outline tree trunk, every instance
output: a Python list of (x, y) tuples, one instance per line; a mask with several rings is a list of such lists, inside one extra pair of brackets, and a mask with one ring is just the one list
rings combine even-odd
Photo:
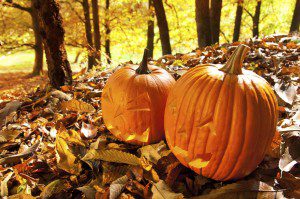
[(235, 23), (233, 37), (233, 42), (237, 41), (239, 40), (240, 32), (241, 24), (243, 9), (243, 0), (238, 0), (237, 5), (236, 15), (235, 19)]
[(153, 58), (154, 42), (154, 22), (153, 18), (154, 20), (153, 5), (153, 0), (149, 0), (149, 4), (150, 18), (148, 21), (147, 39), (148, 58)]
[(196, 10), (195, 8), (196, 16), (197, 33), (198, 39), (198, 43), (199, 47), (203, 47), (208, 46), (212, 44), (211, 41), (212, 41), (211, 37), (210, 24), (209, 3), (209, 0), (196, 0)]
[(101, 39), (99, 23), (99, 13), (98, 0), (92, 0), (92, 5), (93, 17), (94, 35), (95, 53), (95, 64), (100, 64), (101, 60)]
[(35, 54), (35, 58), (34, 63), (33, 70), (31, 75), (34, 76), (40, 75), (43, 69), (43, 44), (42, 37), (40, 34), (40, 26), (38, 18), (38, 15), (35, 9), (34, 8), (34, 0), (31, 0), (31, 5), (32, 9), (30, 13), (32, 21), (33, 33), (34, 31), (35, 44), (34, 48)]
[(94, 64), (94, 60), (93, 45), (92, 31), (90, 15), (90, 9), (88, 0), (83, 0), (82, 3), (84, 13), (85, 23), (85, 29), (86, 37), (88, 45), (87, 50), (88, 48), (88, 69), (92, 69)]
[(111, 58), (110, 43), (110, 35), (111, 31), (110, 27), (109, 10), (110, 4), (110, 0), (106, 0), (105, 9), (106, 14), (105, 23), (105, 30), (106, 34), (105, 41), (105, 50), (107, 61), (110, 65), (111, 62)]
[(62, 86), (66, 84), (72, 84), (72, 73), (68, 59), (65, 47), (64, 36), (65, 32), (62, 25), (63, 24), (61, 15), (59, 11), (60, 7), (56, 0), (34, 0), (34, 7), (38, 15), (38, 19), (40, 24), (44, 47), (48, 66), (48, 74), (50, 82), (53, 87), (58, 89)]
[(290, 33), (293, 32), (299, 32), (300, 16), (300, 0), (297, 0), (296, 3), (294, 12), (291, 25), (290, 29)]
[(157, 22), (159, 29), (160, 37), (162, 48), (162, 54), (164, 55), (173, 53), (171, 51), (171, 49), (170, 40), (168, 24), (164, 8), (162, 0), (153, 0), (153, 3), (155, 10), (157, 21)]
[(210, 17), (211, 34), (212, 44), (219, 43), (220, 26), (221, 16), (222, 4), (222, 0), (211, 0)]
[(259, 36), (259, 24), (260, 12), (262, 0), (257, 0), (257, 3), (254, 16), (253, 19), (253, 37)]

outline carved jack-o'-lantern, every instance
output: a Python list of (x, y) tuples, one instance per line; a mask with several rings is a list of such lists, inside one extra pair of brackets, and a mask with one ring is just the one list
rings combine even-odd
[(257, 166), (261, 162), (272, 139), (275, 131), (277, 118), (277, 102), (273, 91), (269, 84), (261, 77), (250, 71), (242, 69), (242, 63), (248, 51), (249, 47), (241, 44), (235, 51), (224, 66), (208, 64), (198, 66), (190, 70), (179, 79), (170, 92), (167, 103), (165, 114), (165, 129), (167, 142), (175, 156), (179, 159), (181, 163), (190, 168), (199, 174), (217, 180), (228, 180), (241, 178), (251, 173)]
[(140, 65), (128, 65), (116, 71), (109, 79), (103, 90), (102, 99), (102, 108), (104, 121), (110, 132), (120, 139), (129, 143), (143, 145), (158, 142), (164, 138), (164, 114), (165, 106), (168, 94), (175, 81), (173, 77), (165, 70), (159, 67), (147, 64), (147, 50), (145, 50), (143, 61)]

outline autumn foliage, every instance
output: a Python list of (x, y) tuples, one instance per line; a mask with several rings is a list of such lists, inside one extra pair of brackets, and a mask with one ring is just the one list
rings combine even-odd
[[(87, 73), (83, 70), (73, 75), (73, 86), (62, 86), (60, 90), (51, 89), (48, 85), (38, 87), (32, 92), (12, 100), (2, 96), (0, 106), (0, 142), (1, 155), (0, 162), (1, 196), (23, 197), (31, 198), (39, 196), (43, 198), (144, 198), (180, 198), (197, 196), (197, 198), (298, 198), (299, 194), (299, 127), (300, 123), (299, 102), (299, 37), (284, 35), (273, 35), (262, 39), (252, 39), (242, 43), (249, 46), (250, 50), (245, 59), (243, 68), (255, 72), (250, 72), (255, 85), (260, 81), (262, 87), (248, 89), (262, 102), (250, 105), (242, 110), (252, 110), (257, 114), (246, 117), (247, 122), (262, 122), (259, 126), (265, 133), (269, 132), (270, 136), (257, 135), (261, 144), (250, 153), (250, 149), (240, 156), (248, 163), (249, 169), (244, 178), (224, 182), (216, 181), (198, 174), (181, 164), (174, 155), (164, 140), (151, 145), (137, 146), (120, 140), (109, 132), (108, 127), (104, 123), (101, 99), (106, 91), (102, 91), (109, 79), (130, 69), (128, 62), (121, 65), (119, 70), (91, 71)], [(148, 64), (163, 68), (179, 82), (185, 82), (185, 78), (197, 71), (202, 75), (203, 70), (216, 70), (212, 64), (225, 64), (240, 42), (235, 42), (201, 48), (185, 54), (166, 55), (156, 60), (150, 60)], [(265, 156), (263, 155), (274, 129), (272, 123), (275, 118), (275, 100), (270, 88), (275, 92), (278, 103), (278, 117), (277, 130)], [(216, 122), (217, 128), (224, 128), (223, 134), (240, 142), (237, 128), (230, 137), (224, 126)], [(258, 151), (257, 161), (263, 159), (257, 168), (250, 164)], [(269, 92), (269, 98), (259, 98), (262, 91)], [(217, 79), (217, 73), (224, 77), (224, 72), (218, 71), (211, 76)], [(186, 124), (183, 118), (175, 124)], [(239, 110), (234, 113), (244, 115), (245, 111)], [(215, 91), (207, 82), (208, 91)], [(173, 91), (183, 95), (185, 91), (178, 90)], [(210, 130), (210, 125), (203, 128), (205, 132)], [(181, 111), (180, 118), (189, 112)], [(116, 95), (117, 88), (113, 88), (112, 95)], [(240, 118), (235, 124), (246, 122)], [(228, 108), (226, 113), (233, 114), (232, 110)], [(248, 94), (240, 93), (240, 99)], [(205, 90), (195, 90), (194, 94)], [(193, 96), (186, 93), (187, 99)], [(205, 109), (216, 107), (213, 104)], [(220, 145), (216, 139), (213, 144)], [(172, 150), (172, 141), (168, 138)], [(265, 79), (271, 87), (266, 86)], [(205, 67), (197, 67), (200, 63)], [(228, 168), (235, 164), (227, 164)], [(167, 76), (166, 72), (159, 72)], [(189, 103), (188, 99), (182, 103)], [(233, 146), (242, 147), (242, 144)], [(262, 106), (258, 111), (257, 106)], [(171, 125), (167, 124), (169, 130)]]

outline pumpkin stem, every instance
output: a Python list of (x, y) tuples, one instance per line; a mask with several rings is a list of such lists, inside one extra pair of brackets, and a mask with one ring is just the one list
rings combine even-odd
[(225, 65), (220, 70), (224, 71), (225, 73), (238, 75), (241, 74), (242, 74), (242, 65), (247, 53), (250, 49), (251, 48), (246, 45), (242, 44), (238, 46), (229, 59)]
[(136, 73), (141, 74), (150, 74), (151, 72), (148, 67), (147, 61), (148, 55), (148, 51), (150, 51), (146, 48), (145, 48), (143, 57), (142, 61), (139, 66), (136, 70)]

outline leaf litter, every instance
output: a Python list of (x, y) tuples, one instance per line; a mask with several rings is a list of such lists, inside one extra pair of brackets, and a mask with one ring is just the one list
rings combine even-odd
[[(47, 85), (43, 85), (22, 96), (2, 96), (0, 103), (0, 164), (1, 196), (12, 198), (145, 198), (249, 198), (300, 198), (300, 192), (300, 100), (299, 89), (300, 65), (299, 61), (300, 49), (299, 36), (297, 40), (288, 35), (271, 35), (261, 39), (250, 39), (244, 42), (237, 42), (211, 46), (195, 50), (185, 54), (166, 55), (150, 62), (164, 68), (177, 79), (189, 69), (199, 64), (211, 63), (218, 64), (225, 63), (232, 52), (241, 43), (247, 44), (251, 49), (244, 63), (244, 68), (254, 71), (268, 81), (276, 93), (279, 104), (279, 119), (275, 136), (264, 160), (252, 174), (238, 181), (218, 182), (198, 175), (181, 165), (168, 148), (165, 141), (156, 144), (139, 147), (122, 142), (109, 133), (103, 122), (101, 107), (101, 98), (102, 90), (108, 78), (115, 71), (94, 71), (86, 73), (85, 69), (73, 75), (74, 81), (73, 86), (63, 86), (60, 91), (52, 89)], [(125, 63), (117, 67), (123, 67)]]

